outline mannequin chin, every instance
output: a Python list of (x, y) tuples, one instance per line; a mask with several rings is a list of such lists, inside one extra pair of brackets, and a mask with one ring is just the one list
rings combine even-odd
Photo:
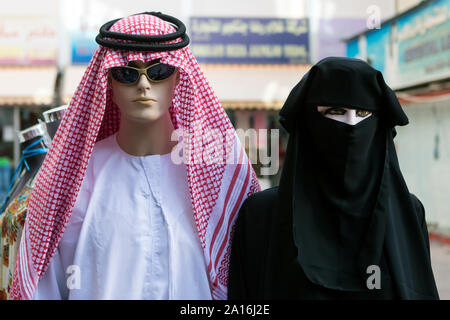
[(343, 122), (350, 125), (354, 125), (367, 118), (373, 114), (369, 111), (360, 109), (356, 109), (340, 107), (318, 106), (317, 108), (318, 112), (322, 114), (325, 117), (341, 122)]

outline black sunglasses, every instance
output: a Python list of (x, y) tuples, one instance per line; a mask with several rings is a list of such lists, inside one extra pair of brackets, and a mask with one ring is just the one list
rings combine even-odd
[(150, 82), (159, 82), (164, 80), (171, 76), (175, 72), (175, 67), (167, 64), (157, 63), (142, 69), (129, 66), (112, 67), (110, 70), (112, 78), (122, 84), (129, 85), (133, 85), (139, 80), (141, 75), (144, 74)]

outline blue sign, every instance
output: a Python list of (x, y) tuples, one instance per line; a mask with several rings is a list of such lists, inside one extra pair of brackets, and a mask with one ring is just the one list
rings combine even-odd
[(359, 48), (359, 42), (358, 37), (350, 42), (347, 43), (347, 57), (354, 58), (360, 58), (361, 54)]
[(71, 34), (71, 46), (72, 64), (88, 64), (92, 57), (99, 45), (95, 42), (95, 38), (98, 32), (86, 32), (78, 31)]
[(308, 19), (253, 18), (237, 18), (191, 17), (190, 24), (191, 50), (198, 61), (202, 63), (221, 64), (304, 64), (309, 63), (309, 30)]
[(378, 29), (374, 30), (366, 35), (367, 45), (367, 59), (373, 67), (383, 73), (384, 73), (385, 65), (387, 54), (388, 46), (390, 41), (391, 31), (391, 24), (387, 24)]
[(365, 57), (374, 67), (384, 73), (385, 79), (395, 89), (404, 88), (450, 77), (450, 0), (433, 0), (425, 3), (388, 23), (382, 25), (380, 29), (367, 32), (363, 37), (365, 37), (365, 47), (358, 49), (358, 38), (347, 42), (347, 56), (354, 57), (364, 51)]
[(400, 18), (397, 25), (398, 33), (398, 81), (402, 86), (411, 85), (419, 81), (411, 81), (414, 79), (421, 79), (423, 82), (446, 78), (450, 76), (450, 0), (438, 0), (429, 3), (419, 10), (413, 12)]

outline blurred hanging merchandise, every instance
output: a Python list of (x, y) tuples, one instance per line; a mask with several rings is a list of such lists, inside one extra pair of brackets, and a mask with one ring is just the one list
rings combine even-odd
[(11, 172), (12, 170), (11, 166), (10, 161), (7, 157), (0, 157), (0, 202), (3, 202), (6, 196), (11, 176)]
[(1, 213), (21, 191), (28, 183), (32, 181), (39, 169), (44, 159), (48, 149), (48, 147), (45, 143), (46, 127), (42, 124), (38, 124), (19, 132), (18, 137), (22, 147), (22, 155), (8, 188), (7, 195), (0, 209)]
[(46, 154), (50, 145), (51, 141), (54, 136), (63, 117), (64, 113), (68, 106), (67, 105), (63, 105), (46, 111), (43, 114), (45, 122), (41, 122), (31, 127), (19, 132), (18, 139), (22, 146), (22, 156), (13, 176), (12, 180), (9, 185), (5, 199), (0, 209), (0, 214), (18, 194), (23, 189), (26, 184), (32, 184), (32, 183), (44, 160)]
[(11, 282), (14, 271), (17, 254), (26, 217), (29, 197), (32, 191), (35, 178), (44, 159), (48, 147), (55, 134), (68, 106), (63, 105), (44, 112), (43, 115), (45, 121), (20, 132), (19, 139), (24, 150), (28, 147), (29, 154), (33, 154), (35, 158), (24, 158), (23, 163), (27, 164), (29, 169), (17, 169), (25, 173), (12, 186), (5, 210), (0, 210), (0, 226), (2, 230), (0, 241), (0, 300), (6, 300), (9, 296)]
[(11, 280), (14, 271), (17, 249), (20, 243), (21, 235), (25, 220), (28, 197), (31, 192), (31, 184), (43, 161), (48, 147), (44, 144), (45, 126), (41, 124), (37, 124), (25, 130), (19, 132), (18, 137), (22, 147), (22, 155), (19, 164), (14, 172), (13, 177), (9, 185), (7, 195), (0, 210), (0, 224), (1, 228), (0, 249), (1, 247), (0, 256), (1, 261), (0, 268), (0, 299), (7, 299)]

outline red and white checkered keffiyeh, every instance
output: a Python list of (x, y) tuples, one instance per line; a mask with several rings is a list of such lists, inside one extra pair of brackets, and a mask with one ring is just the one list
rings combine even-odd
[[(205, 142), (200, 133), (220, 130), (224, 136), (234, 132), (232, 125), (191, 52), (187, 47), (174, 51), (154, 53), (106, 49), (100, 46), (95, 53), (72, 99), (40, 171), (30, 198), (27, 217), (20, 246), (10, 295), (11, 299), (32, 299), (39, 280), (46, 270), (63, 234), (72, 212), (95, 142), (104, 139), (119, 130), (120, 111), (112, 101), (107, 82), (108, 67), (122, 66), (133, 60), (150, 61), (156, 59), (179, 68), (180, 78), (170, 110), (175, 128), (189, 133), (190, 160), (187, 164), (188, 182), (196, 224), (208, 269), (213, 299), (225, 299), (232, 227), (242, 202), (250, 195), (260, 190), (256, 176), (239, 141), (235, 138), (222, 141)], [(124, 18), (115, 23), (109, 30), (128, 34), (153, 35), (168, 34), (176, 31), (170, 24), (152, 15), (143, 14)], [(217, 143), (228, 153), (232, 148), (243, 161), (237, 165), (215, 162), (211, 163), (198, 161), (213, 148), (217, 148)]]

